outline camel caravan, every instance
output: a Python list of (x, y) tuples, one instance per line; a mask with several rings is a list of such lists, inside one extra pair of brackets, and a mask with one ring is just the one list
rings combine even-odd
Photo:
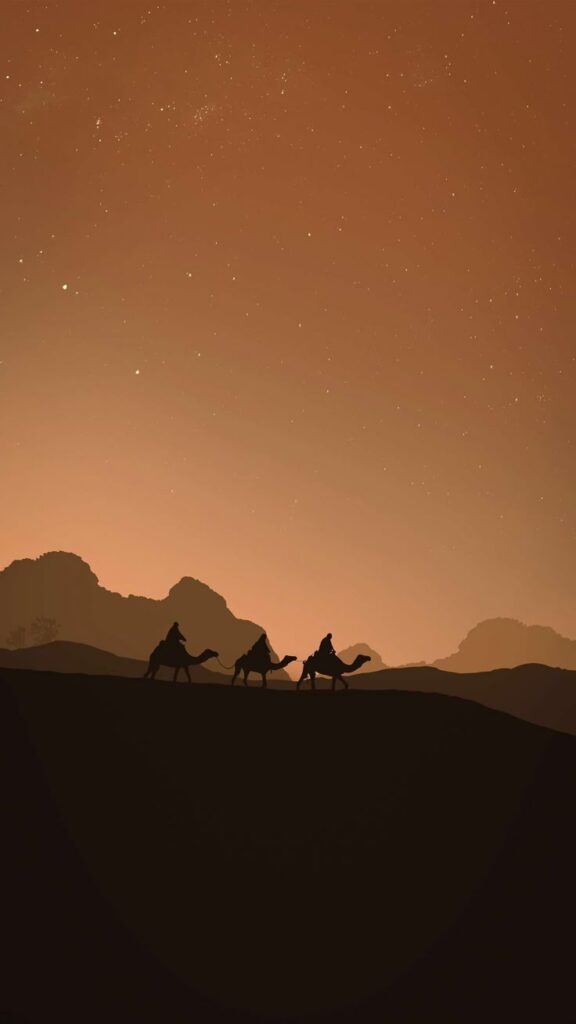
[[(165, 639), (158, 644), (151, 654), (144, 678), (154, 679), (160, 667), (174, 667), (173, 681), (177, 681), (180, 670), (184, 669), (187, 679), (191, 683), (189, 668), (213, 658), (219, 659), (218, 652), (208, 648), (198, 655), (190, 655), (184, 646), (186, 639), (180, 631), (179, 623), (175, 622), (170, 628)], [(316, 677), (320, 675), (331, 679), (331, 690), (335, 690), (338, 681), (348, 690), (344, 675), (354, 672), (371, 658), (366, 655), (358, 654), (352, 663), (347, 664), (338, 657), (332, 644), (332, 634), (328, 633), (321, 642), (317, 650), (304, 660), (302, 672), (295, 689), (301, 690), (301, 684), (308, 680), (312, 690), (316, 690)], [(260, 674), (263, 688), (267, 688), (267, 673), (283, 669), (289, 664), (297, 660), (296, 656), (287, 655), (278, 662), (273, 661), (266, 634), (262, 634), (250, 649), (236, 660), (233, 666), (220, 665), (226, 669), (234, 670), (230, 685), (234, 685), (238, 677), (242, 674), (244, 686), (248, 686), (248, 680), (251, 673)]]

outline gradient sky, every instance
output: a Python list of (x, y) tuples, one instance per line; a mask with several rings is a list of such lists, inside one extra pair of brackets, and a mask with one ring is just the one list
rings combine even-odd
[(225, 0), (218, 2), (8, 2), (3, 5), (0, 87), (1, 132), (0, 343), (0, 566), (56, 548), (80, 553), (108, 589), (161, 598), (182, 575), (196, 576), (225, 596), (234, 613), (265, 624), (276, 651), (306, 655), (329, 629), (338, 648), (365, 640), (392, 663), (448, 655), (476, 621), (501, 614), (576, 635), (576, 342), (574, 333), (576, 6), (573, 1)]

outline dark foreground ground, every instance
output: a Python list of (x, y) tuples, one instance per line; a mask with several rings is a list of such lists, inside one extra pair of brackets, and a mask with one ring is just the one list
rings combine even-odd
[(2, 684), (2, 716), (9, 797), (5, 828), (4, 958), (0, 1021), (171, 1024), (287, 1018), (358, 1022), (569, 1020), (573, 1009), (573, 937), (576, 906), (576, 740), (457, 698), (395, 691), (304, 694), (44, 673), (9, 671)]

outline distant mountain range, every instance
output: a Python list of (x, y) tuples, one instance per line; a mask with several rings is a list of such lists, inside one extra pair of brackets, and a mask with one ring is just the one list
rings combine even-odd
[(89, 565), (78, 556), (67, 552), (49, 552), (37, 558), (14, 561), (0, 573), (0, 647), (18, 648), (59, 639), (87, 645), (131, 659), (146, 659), (174, 621), (178, 621), (191, 653), (198, 653), (207, 647), (218, 651), (223, 662), (228, 664), (250, 647), (264, 630), (260, 624), (236, 618), (227, 606), (225, 599), (196, 578), (184, 577), (172, 588), (164, 599), (158, 600), (130, 595), (126, 597), (102, 587)]
[[(564, 637), (551, 628), (537, 625), (530, 626), (511, 618), (491, 618), (483, 621), (470, 630), (454, 654), (432, 661), (431, 667), (454, 673), (477, 673), (529, 664), (539, 664), (572, 670), (576, 670), (576, 641)], [(357, 654), (367, 654), (372, 659), (357, 671), (365, 674), (390, 668), (383, 660), (380, 654), (366, 644), (362, 643), (350, 646), (338, 654), (346, 662), (352, 661)], [(400, 668), (426, 667), (425, 661), (393, 667)]]
[[(146, 658), (174, 621), (179, 622), (190, 652), (198, 653), (207, 646), (217, 650), (223, 663), (229, 665), (265, 631), (264, 627), (251, 621), (236, 618), (227, 606), (225, 599), (204, 583), (191, 577), (183, 577), (163, 599), (157, 600), (131, 595), (126, 597), (102, 587), (89, 565), (76, 554), (65, 552), (49, 552), (36, 559), (16, 560), (0, 573), (0, 648), (28, 648), (60, 640), (84, 645), (140, 662)], [(433, 662), (433, 667), (454, 673), (472, 673), (535, 663), (576, 670), (576, 641), (562, 636), (551, 628), (537, 625), (528, 626), (513, 618), (492, 618), (479, 623), (464, 638), (456, 652)], [(378, 652), (363, 642), (339, 652), (344, 661), (351, 662), (359, 654), (368, 654), (371, 659), (361, 671), (365, 674), (388, 668)], [(219, 666), (214, 660), (206, 665), (206, 672), (219, 671)], [(35, 655), (33, 667), (49, 669), (49, 664), (39, 664)]]
[(485, 620), (470, 630), (454, 654), (433, 662), (434, 667), (453, 672), (480, 672), (498, 668), (511, 668), (522, 664), (536, 663), (568, 669), (576, 669), (576, 641), (564, 637), (551, 628), (537, 625), (530, 626), (511, 618), (494, 618)]

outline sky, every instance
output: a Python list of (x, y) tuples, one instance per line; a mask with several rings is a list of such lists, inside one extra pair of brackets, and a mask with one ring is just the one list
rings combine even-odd
[(390, 664), (447, 656), (480, 619), (506, 615), (576, 636), (576, 494), (575, 183), (576, 7), (571, 0), (428, 0), (189, 0), (185, 2), (8, 2), (4, 6), (0, 64), (0, 326), (0, 566), (52, 550), (72, 550), (88, 561), (103, 587), (160, 598), (185, 574), (202, 580), (225, 597), (234, 614), (263, 624), (276, 651), (306, 656), (330, 630), (337, 649), (366, 641)]

